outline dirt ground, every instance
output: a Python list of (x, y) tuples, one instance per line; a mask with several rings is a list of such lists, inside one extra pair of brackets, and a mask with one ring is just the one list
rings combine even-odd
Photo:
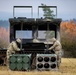
[(62, 58), (62, 62), (60, 66), (60, 69), (57, 71), (36, 71), (36, 70), (28, 72), (24, 71), (14, 71), (8, 70), (6, 66), (2, 67), (4, 66), (0, 66), (0, 75), (76, 75), (76, 59), (74, 58)]

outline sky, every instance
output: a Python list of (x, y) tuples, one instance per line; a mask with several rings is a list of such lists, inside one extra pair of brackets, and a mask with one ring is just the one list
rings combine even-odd
[[(76, 8), (75, 10), (76, 4), (76, 0), (0, 0), (0, 19), (3, 20), (8, 20), (9, 18), (13, 18), (13, 6), (33, 6), (33, 14), (34, 12), (33, 17), (35, 18), (39, 17), (37, 15), (38, 10), (38, 6), (42, 5), (40, 4), (42, 3), (47, 5), (48, 6), (57, 6), (57, 18), (62, 18), (62, 20), (69, 20), (75, 18), (76, 18)], [(31, 13), (30, 9), (26, 9), (24, 12), (24, 9), (16, 9), (15, 12), (16, 10), (15, 15), (17, 18), (19, 15), (19, 13), (23, 13), (22, 16), (32, 17), (31, 16), (30, 11)], [(25, 13), (27, 14), (24, 14)]]

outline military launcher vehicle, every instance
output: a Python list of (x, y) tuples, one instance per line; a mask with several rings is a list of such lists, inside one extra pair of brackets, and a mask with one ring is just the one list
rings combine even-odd
[[(21, 47), (20, 45), (21, 51), (19, 52), (15, 52), (17, 53), (10, 56), (10, 60), (9, 65), (11, 70), (29, 70), (33, 69), (42, 70), (52, 70), (57, 69), (57, 58), (58, 60), (57, 56), (53, 50), (51, 51), (50, 51), (47, 49), (53, 45), (53, 43), (49, 41), (50, 39), (54, 37), (58, 40), (60, 41), (60, 24), (62, 20), (58, 18), (52, 19), (38, 18), (34, 18), (18, 17), (16, 18), (15, 16), (14, 18), (10, 18), (9, 20), (10, 24), (10, 42), (11, 42), (17, 39), (18, 38), (20, 38), (22, 40)], [(14, 6), (14, 8), (31, 8), (32, 10), (32, 6)], [(38, 16), (39, 14), (39, 8), (43, 8), (43, 6), (38, 6)], [(57, 7), (55, 6), (46, 6), (49, 7), (56, 8), (57, 11)], [(13, 11), (13, 15), (14, 17), (14, 13)], [(34, 40), (36, 41), (33, 41)], [(25, 50), (22, 50), (23, 49)]]

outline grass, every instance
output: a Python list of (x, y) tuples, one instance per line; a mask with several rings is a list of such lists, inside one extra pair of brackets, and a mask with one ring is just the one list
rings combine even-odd
[(28, 72), (24, 71), (14, 71), (8, 70), (6, 66), (0, 66), (0, 75), (76, 75), (76, 59), (74, 58), (62, 58), (62, 63), (61, 63), (59, 71), (43, 71), (39, 72), (41, 71), (36, 71), (36, 70)]

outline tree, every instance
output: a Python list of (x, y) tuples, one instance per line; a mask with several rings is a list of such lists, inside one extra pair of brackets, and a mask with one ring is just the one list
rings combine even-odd
[(0, 27), (0, 48), (7, 48), (8, 44), (9, 44), (9, 28), (7, 31), (5, 27)]
[(48, 7), (47, 6), (46, 4), (41, 3), (42, 6), (44, 6), (44, 8), (42, 8), (44, 13), (43, 15), (45, 17), (43, 18), (52, 19), (56, 16), (52, 13), (55, 12)]
[[(54, 19), (55, 15), (53, 13), (54, 11), (49, 8), (51, 7), (47, 7), (47, 5), (42, 3), (40, 4), (45, 8), (42, 8), (42, 9), (44, 13), (43, 15), (45, 19)], [(48, 40), (53, 37), (55, 36), (55, 32), (53, 31), (48, 31), (50, 30), (46, 31), (45, 32), (46, 36), (44, 37)]]
[(62, 46), (64, 50), (65, 54), (66, 52), (65, 57), (69, 56), (67, 57), (76, 57), (76, 23), (72, 20), (70, 21), (62, 22), (60, 26), (61, 26), (60, 30), (61, 28), (61, 40)]

